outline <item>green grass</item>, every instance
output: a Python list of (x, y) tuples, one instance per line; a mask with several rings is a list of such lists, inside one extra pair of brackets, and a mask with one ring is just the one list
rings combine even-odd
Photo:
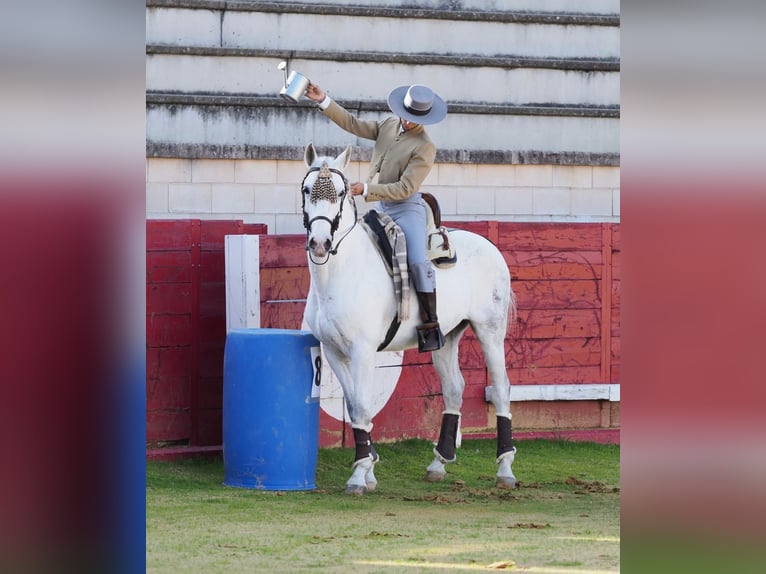
[(147, 569), (151, 572), (439, 572), (465, 572), (493, 568), (534, 568), (534, 572), (619, 572), (619, 446), (559, 441), (521, 441), (513, 470), (520, 482), (517, 491), (495, 490), (494, 440), (465, 440), (443, 483), (424, 482), (425, 467), (431, 460), (432, 443), (421, 440), (409, 440), (376, 446), (382, 461), (375, 467), (379, 490), (357, 498), (343, 493), (353, 457), (352, 449), (320, 449), (315, 491), (276, 492), (224, 487), (222, 460), (187, 460), (175, 462), (147, 462)]

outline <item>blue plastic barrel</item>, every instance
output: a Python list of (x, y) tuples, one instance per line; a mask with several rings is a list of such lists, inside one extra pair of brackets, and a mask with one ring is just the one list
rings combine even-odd
[(223, 397), (223, 433), (224, 485), (236, 487), (269, 490), (314, 490), (318, 447), (319, 421), (319, 341), (308, 331), (277, 329), (240, 329), (230, 331), (226, 339), (224, 358)]

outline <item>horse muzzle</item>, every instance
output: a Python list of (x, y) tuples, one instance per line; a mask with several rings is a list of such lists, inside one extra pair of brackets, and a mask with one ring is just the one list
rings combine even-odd
[(332, 247), (332, 243), (330, 239), (326, 239), (323, 241), (318, 241), (312, 237), (307, 241), (306, 250), (310, 252), (314, 257), (320, 258), (328, 256)]

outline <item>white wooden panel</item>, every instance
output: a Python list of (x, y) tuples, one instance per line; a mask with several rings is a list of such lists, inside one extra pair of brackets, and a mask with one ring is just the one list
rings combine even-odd
[[(553, 385), (511, 385), (511, 402), (528, 401), (555, 401), (562, 400), (566, 401), (579, 400), (607, 400), (619, 403), (620, 397), (620, 384), (555, 384)], [(491, 387), (487, 386), (484, 391), (488, 402), (491, 395)]]
[(260, 328), (260, 285), (259, 262), (259, 235), (226, 235), (225, 240), (225, 272), (226, 294), (226, 324), (227, 334), (231, 329), (250, 328)]

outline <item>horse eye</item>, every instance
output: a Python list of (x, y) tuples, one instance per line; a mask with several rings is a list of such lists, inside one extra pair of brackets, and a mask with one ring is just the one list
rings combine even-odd
[(302, 192), (303, 194), (308, 195), (310, 192), (310, 188), (307, 186), (303, 186)]

